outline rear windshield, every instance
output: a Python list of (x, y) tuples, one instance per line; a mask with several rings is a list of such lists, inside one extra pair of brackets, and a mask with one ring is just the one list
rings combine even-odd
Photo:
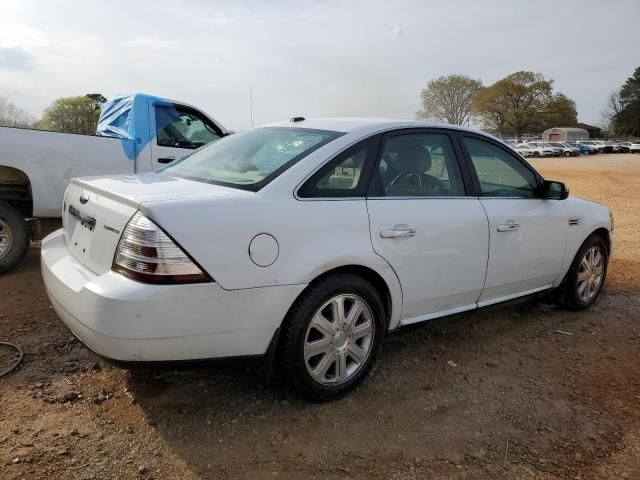
[(340, 132), (306, 129), (268, 127), (254, 129), (231, 135), (204, 147), (160, 170), (168, 174), (195, 180), (250, 190), (257, 190), (276, 177), (296, 162), (320, 147), (340, 136)]

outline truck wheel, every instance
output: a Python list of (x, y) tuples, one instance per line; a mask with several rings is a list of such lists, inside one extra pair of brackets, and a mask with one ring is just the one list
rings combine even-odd
[(6, 202), (0, 201), (0, 275), (14, 267), (22, 258), (26, 254), (30, 241), (27, 225), (22, 214), (16, 209)]

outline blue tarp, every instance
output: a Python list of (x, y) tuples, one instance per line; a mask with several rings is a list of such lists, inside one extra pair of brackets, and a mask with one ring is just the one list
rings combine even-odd
[(120, 138), (122, 143), (123, 149), (128, 158), (133, 160), (151, 141), (156, 135), (156, 131), (161, 130), (179, 115), (170, 100), (145, 94), (139, 93), (132, 95), (113, 97), (101, 109), (96, 135)]

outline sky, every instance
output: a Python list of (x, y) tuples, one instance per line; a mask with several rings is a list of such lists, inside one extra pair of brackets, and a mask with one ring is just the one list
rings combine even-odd
[(532, 70), (554, 80), (555, 89), (576, 101), (579, 121), (599, 124), (608, 97), (640, 64), (640, 0), (524, 1), (411, 1), (395, 0), (337, 1), (273, 0), (269, 1), (143, 0), (0, 0), (0, 94), (37, 117), (55, 98), (99, 92), (108, 97), (138, 91), (187, 102), (207, 112), (226, 127), (237, 130), (250, 127), (250, 88), (253, 95), (253, 115), (255, 126), (292, 117), (352, 116), (413, 118), (420, 107), (420, 92), (432, 78), (459, 72), (482, 80), (486, 86), (515, 71)]

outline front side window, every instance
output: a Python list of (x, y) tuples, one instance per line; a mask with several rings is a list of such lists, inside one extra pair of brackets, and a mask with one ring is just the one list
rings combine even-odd
[(196, 149), (221, 138), (221, 132), (217, 131), (211, 123), (196, 113), (178, 108), (159, 106), (155, 106), (156, 118), (157, 144), (160, 146), (191, 149)]
[(257, 128), (228, 136), (173, 163), (160, 171), (166, 173), (191, 179), (251, 190), (259, 189), (262, 185), (281, 173), (294, 163), (318, 148), (341, 135), (339, 132), (291, 128)]
[(503, 197), (523, 197), (530, 198), (534, 197), (538, 184), (537, 178), (533, 171), (528, 168), (517, 158), (489, 142), (471, 137), (464, 137), (464, 141), (477, 175), (480, 184), (482, 196)]
[(385, 141), (377, 173), (381, 187), (372, 195), (379, 196), (399, 197), (426, 196), (465, 196), (462, 178), (453, 147), (448, 135), (441, 133), (410, 133), (390, 137)]

